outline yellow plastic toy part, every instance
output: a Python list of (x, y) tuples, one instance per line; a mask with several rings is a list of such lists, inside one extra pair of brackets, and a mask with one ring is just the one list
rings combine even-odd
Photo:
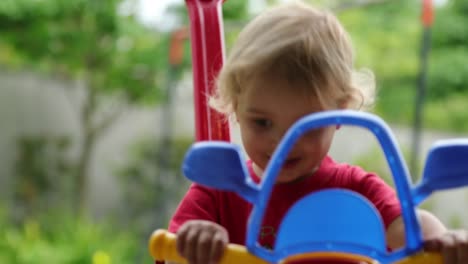
[(443, 264), (443, 260), (441, 255), (439, 253), (429, 252), (421, 252), (397, 262), (394, 264)]
[[(149, 243), (149, 250), (152, 257), (156, 260), (162, 260), (174, 262), (181, 264), (185, 264), (188, 262), (177, 253), (176, 246), (176, 236), (166, 230), (158, 229), (152, 233)], [(220, 262), (220, 263), (225, 264), (237, 264), (241, 263), (258, 264), (269, 264), (265, 261), (249, 253), (245, 247), (240, 245), (233, 244), (229, 244)]]
[[(181, 264), (186, 264), (187, 262), (184, 258), (177, 253), (176, 246), (176, 235), (162, 229), (158, 229), (151, 235), (149, 243), (149, 251), (154, 260), (175, 262)], [(259, 258), (249, 253), (243, 245), (229, 244), (220, 262), (222, 264), (236, 264), (240, 263), (259, 264), (269, 264), (264, 260)], [(327, 257), (332, 257), (336, 259), (341, 259), (351, 261), (360, 261), (363, 263), (379, 263), (368, 258), (343, 253), (323, 252), (316, 252), (318, 253), (303, 254), (299, 256), (293, 256), (286, 259), (281, 263), (292, 263), (297, 260), (304, 259), (310, 259)], [(442, 264), (443, 262), (441, 255), (437, 253), (422, 252), (394, 263), (395, 264)]]

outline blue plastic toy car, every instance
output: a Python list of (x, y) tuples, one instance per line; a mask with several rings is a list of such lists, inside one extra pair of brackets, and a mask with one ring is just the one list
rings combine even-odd
[[(314, 259), (334, 259), (336, 263), (442, 263), (439, 254), (421, 253), (422, 245), (422, 236), (415, 209), (424, 200), (434, 191), (460, 187), (468, 185), (468, 139), (448, 140), (438, 142), (431, 149), (426, 162), (421, 182), (413, 186), (405, 163), (391, 131), (384, 121), (372, 114), (346, 110), (339, 110), (313, 114), (302, 118), (292, 126), (281, 141), (265, 171), (265, 176), (261, 184), (257, 185), (250, 180), (240, 148), (232, 143), (211, 141), (195, 143), (187, 153), (183, 167), (186, 177), (197, 183), (222, 190), (234, 191), (254, 205), (250, 216), (246, 242), (247, 251), (252, 255), (269, 263), (289, 263), (301, 258)], [(329, 189), (310, 194), (297, 201), (288, 211), (279, 228), (274, 249), (269, 251), (256, 243), (262, 221), (275, 180), (284, 161), (293, 145), (302, 135), (310, 130), (331, 125), (352, 125), (366, 128), (375, 135), (382, 148), (392, 173), (402, 210), (406, 234), (406, 246), (398, 251), (390, 252), (386, 249), (385, 230), (378, 212), (364, 197), (354, 192), (340, 189)], [(150, 244), (150, 250), (155, 258), (161, 250), (161, 237), (157, 246), (154, 238)], [(324, 228), (314, 228), (314, 232), (307, 232), (309, 226), (320, 226)], [(315, 217), (311, 212), (321, 211), (321, 217)], [(238, 263), (235, 258), (222, 263)]]

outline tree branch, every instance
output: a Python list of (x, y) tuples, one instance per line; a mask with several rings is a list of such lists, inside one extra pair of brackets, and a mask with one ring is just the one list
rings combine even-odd
[(114, 124), (117, 119), (119, 119), (127, 108), (128, 105), (124, 97), (120, 97), (116, 95), (114, 95), (110, 102), (105, 103), (101, 97), (100, 106), (101, 106), (99, 111), (96, 111), (94, 120), (93, 121), (92, 132), (98, 137), (110, 127)]
[(114, 124), (116, 120), (118, 120), (122, 115), (125, 109), (124, 107), (120, 107), (122, 108), (118, 108), (111, 113), (106, 115), (106, 117), (103, 117), (100, 122), (93, 127), (93, 132), (95, 136), (99, 138), (103, 133), (104, 132)]
[(77, 96), (72, 93), (76, 91), (71, 90), (74, 89), (79, 89), (78, 85), (75, 80), (73, 86), (75, 87), (73, 87), (69, 89), (64, 89), (64, 96), (67, 100), (73, 113), (78, 120), (80, 117), (80, 109), (79, 111), (80, 106), (78, 101), (77, 100)]

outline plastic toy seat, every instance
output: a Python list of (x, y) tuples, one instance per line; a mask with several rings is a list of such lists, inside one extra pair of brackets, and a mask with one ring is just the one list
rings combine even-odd
[(290, 208), (280, 225), (274, 250), (283, 256), (287, 256), (309, 252), (342, 252), (353, 253), (361, 255), (363, 251), (381, 253), (386, 253), (385, 230), (380, 215), (372, 204), (360, 194), (342, 189), (330, 189), (306, 195)]

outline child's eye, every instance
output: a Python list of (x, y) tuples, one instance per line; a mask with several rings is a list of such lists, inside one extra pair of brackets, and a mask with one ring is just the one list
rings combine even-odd
[(253, 121), (256, 126), (262, 128), (267, 128), (271, 126), (272, 124), (271, 120), (265, 119), (261, 119), (261, 118), (259, 119), (254, 119)]

